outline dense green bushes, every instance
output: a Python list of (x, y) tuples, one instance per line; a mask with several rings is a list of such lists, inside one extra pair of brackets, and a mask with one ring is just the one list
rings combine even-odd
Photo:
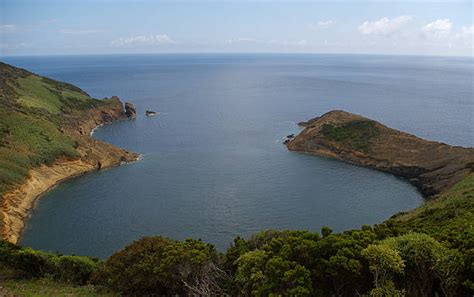
[(111, 256), (105, 263), (102, 269), (93, 279), (96, 284), (104, 285), (114, 290), (130, 296), (168, 295), (179, 294), (193, 294), (206, 295), (212, 293), (220, 293), (220, 289), (217, 283), (218, 274), (217, 265), (218, 255), (213, 246), (198, 240), (187, 240), (183, 242), (175, 241), (162, 237), (147, 237), (133, 243), (121, 251)]
[(309, 231), (265, 231), (257, 234), (247, 240), (237, 237), (232, 245), (223, 255), (216, 252), (213, 246), (198, 240), (175, 241), (162, 237), (147, 237), (133, 243), (104, 262), (85, 257), (66, 256), (36, 251), (4, 242), (0, 242), (0, 264), (15, 270), (17, 278), (38, 278), (47, 277), (63, 282), (79, 285), (91, 283), (127, 296), (184, 295), (217, 295), (222, 294), (252, 296), (355, 296), (359, 294), (376, 296), (469, 296), (469, 290), (463, 283), (463, 274), (466, 269), (465, 255), (454, 249), (450, 249), (426, 234), (414, 233), (378, 240), (375, 231), (368, 226), (362, 229), (336, 234), (329, 234), (325, 228), (324, 236)]
[(89, 281), (93, 273), (98, 272), (100, 265), (100, 261), (94, 258), (74, 256), (65, 256), (57, 254), (43, 252), (34, 250), (30, 248), (23, 248), (4, 241), (0, 241), (0, 266), (7, 268), (18, 278), (36, 278), (49, 277), (56, 280), (78, 285), (84, 285)]

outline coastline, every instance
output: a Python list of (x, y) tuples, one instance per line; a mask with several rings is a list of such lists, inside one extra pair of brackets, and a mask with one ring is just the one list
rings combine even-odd
[(80, 157), (76, 159), (58, 158), (50, 166), (43, 164), (29, 170), (29, 179), (3, 194), (0, 215), (0, 229), (2, 238), (12, 243), (17, 243), (25, 227), (30, 214), (36, 203), (42, 196), (63, 181), (94, 171), (130, 163), (140, 160), (140, 155), (114, 146), (91, 137), (93, 131), (103, 125), (128, 118), (123, 111), (123, 104), (117, 97), (113, 97), (108, 103), (91, 109), (86, 113), (72, 119), (71, 125), (65, 128), (65, 133), (76, 139), (79, 144), (78, 150)]
[(285, 144), (289, 150), (336, 159), (354, 165), (386, 172), (405, 179), (417, 188), (426, 199), (434, 197), (448, 190), (474, 171), (474, 148), (466, 148), (433, 141), (426, 140), (410, 134), (387, 127), (380, 123), (358, 115), (339, 110), (334, 110), (306, 122), (299, 123), (304, 129), (294, 138)]

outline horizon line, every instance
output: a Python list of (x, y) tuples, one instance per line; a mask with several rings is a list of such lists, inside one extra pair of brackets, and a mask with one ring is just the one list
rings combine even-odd
[(265, 52), (221, 52), (217, 51), (201, 52), (195, 52), (179, 51), (177, 52), (148, 52), (126, 53), (68, 53), (46, 54), (30, 54), (8, 55), (4, 55), (0, 54), (0, 58), (40, 57), (73, 56), (116, 56), (139, 55), (207, 55), (211, 54), (220, 55), (230, 54), (251, 55), (266, 55), (270, 54), (279, 55), (337, 55), (341, 56), (345, 55), (362, 56), (394, 56), (417, 57), (438, 57), (461, 58), (474, 58), (474, 53), (471, 55), (441, 55), (431, 54), (387, 53), (340, 53), (318, 52), (271, 52), (273, 51)]

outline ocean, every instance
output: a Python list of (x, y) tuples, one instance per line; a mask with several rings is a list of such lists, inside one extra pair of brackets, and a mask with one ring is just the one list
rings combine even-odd
[[(307, 120), (334, 109), (342, 109), (380, 121), (390, 127), (408, 132), (427, 139), (465, 146), (473, 146), (474, 80), (474, 62), (473, 58), (399, 56), (280, 54), (152, 54), (140, 55), (8, 57), (1, 60), (37, 73), (77, 85), (96, 98), (118, 96), (124, 101), (131, 101), (139, 111), (136, 120), (118, 122), (98, 128), (92, 136), (118, 146), (141, 153), (143, 157), (139, 162), (96, 172), (64, 182), (41, 198), (33, 212), (19, 243), (33, 248), (105, 258), (140, 237), (160, 235), (175, 239), (198, 238), (213, 244), (220, 250), (225, 250), (237, 235), (247, 237), (264, 229), (300, 229), (318, 231), (323, 225), (341, 231), (381, 222), (398, 212), (412, 209), (424, 201), (418, 191), (404, 180), (388, 174), (347, 164), (339, 161), (289, 151), (281, 144), (285, 136), (300, 131), (297, 122)], [(145, 110), (156, 110), (160, 115), (146, 118)]]

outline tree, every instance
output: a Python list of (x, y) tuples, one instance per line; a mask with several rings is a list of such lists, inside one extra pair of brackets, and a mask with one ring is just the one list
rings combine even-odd
[(221, 293), (215, 268), (217, 261), (217, 253), (212, 245), (206, 244), (199, 240), (188, 240), (181, 242), (162, 237), (145, 237), (128, 246), (123, 250), (111, 256), (105, 263), (102, 269), (95, 278), (95, 282), (106, 286), (125, 295), (132, 296), (187, 294), (196, 294), (197, 289), (210, 294)]
[(287, 260), (277, 256), (273, 257), (269, 256), (266, 252), (260, 250), (256, 250), (245, 253), (237, 260), (238, 266), (236, 277), (236, 281), (240, 283), (242, 288), (241, 293), (247, 296), (267, 296), (271, 295), (300, 296), (310, 296), (312, 289), (312, 285), (309, 271), (302, 266), (292, 261)]
[(382, 287), (392, 280), (394, 274), (403, 274), (404, 263), (399, 253), (391, 247), (387, 245), (371, 245), (362, 251), (362, 255), (368, 260), (369, 264), (369, 268), (374, 276), (374, 284), (376, 288)]

